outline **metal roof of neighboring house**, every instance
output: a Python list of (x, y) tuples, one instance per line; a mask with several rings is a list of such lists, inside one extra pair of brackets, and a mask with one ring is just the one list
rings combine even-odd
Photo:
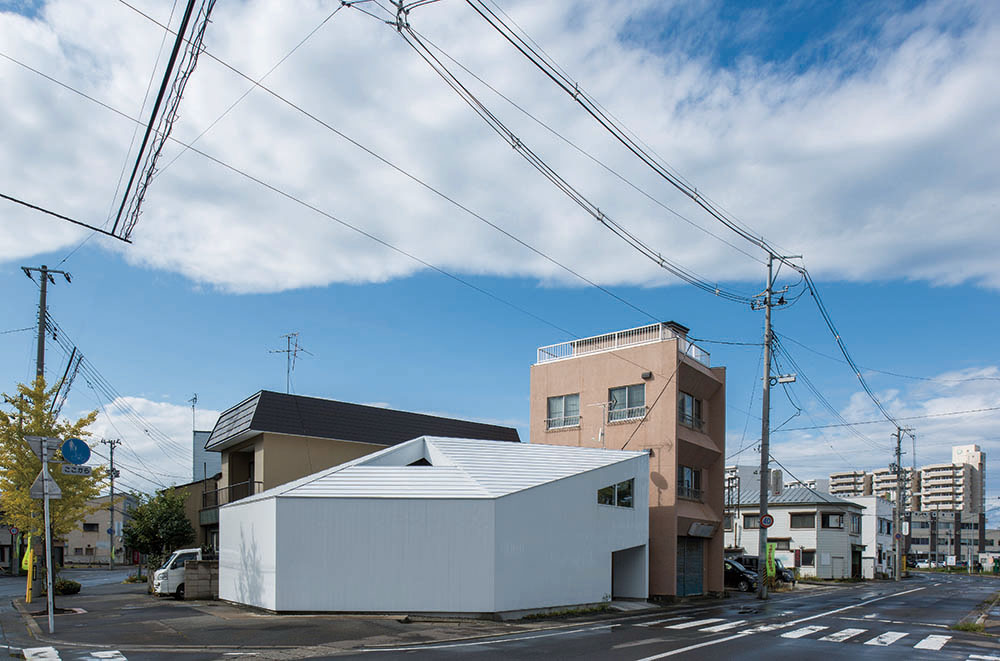
[[(813, 504), (834, 504), (861, 507), (860, 505), (820, 492), (804, 487), (792, 487), (783, 489), (780, 495), (768, 495), (768, 505), (800, 504), (804, 505)], [(742, 490), (739, 500), (739, 506), (751, 506), (759, 505), (760, 495), (757, 490), (748, 491)]]
[[(557, 446), (437, 437), (422, 437), (285, 484), (248, 498), (236, 501), (231, 505), (278, 497), (390, 498), (496, 498), (536, 486), (643, 456), (646, 452), (609, 450), (568, 446)], [(416, 458), (429, 461), (431, 465), (411, 465)]]
[(391, 446), (425, 435), (519, 442), (520, 438), (515, 428), (350, 403), (327, 399), (262, 390), (221, 414), (205, 446), (209, 450), (220, 451), (259, 433), (268, 432), (368, 443)]

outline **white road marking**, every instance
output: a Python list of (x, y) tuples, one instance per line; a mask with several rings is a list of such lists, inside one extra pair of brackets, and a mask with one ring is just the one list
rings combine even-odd
[(924, 587), (919, 587), (908, 590), (885, 595), (868, 600), (857, 604), (845, 606), (837, 609), (820, 613), (793, 621), (787, 624), (790, 626), (831, 615), (848, 610), (860, 607), (892, 597), (900, 596), (925, 589)]
[(507, 637), (501, 637), (480, 641), (443, 644), (437, 644), (403, 647), (370, 648), (358, 650), (363, 653), (414, 651), (495, 645), (549, 637), (568, 635), (593, 631), (610, 629), (620, 626), (620, 623), (584, 628), (525, 636)]
[(915, 649), (940, 650), (951, 638), (951, 636), (945, 635), (929, 635), (914, 646)]
[(760, 633), (773, 631), (789, 627), (792, 624), (786, 623), (774, 623), (770, 624), (765, 624), (754, 627), (745, 631), (744, 633), (752, 634), (753, 633)]
[(703, 632), (712, 632), (712, 633), (724, 631), (741, 625), (746, 623), (746, 620), (739, 620), (730, 622), (699, 629)]
[(89, 652), (89, 658), (100, 659), (111, 659), (117, 661), (127, 661), (127, 659), (120, 651), (115, 650), (111, 651), (105, 651)]
[(863, 616), (865, 619), (874, 619), (878, 617), (878, 614), (876, 613), (873, 613)]
[(648, 627), (667, 622), (675, 621), (680, 620), (689, 619), (690, 616), (681, 616), (677, 617), (673, 617), (664, 619), (656, 620), (650, 622), (642, 623), (637, 624), (636, 626)]
[(800, 638), (826, 629), (829, 627), (818, 625), (811, 625), (809, 626), (803, 627), (794, 631), (788, 632), (781, 634), (781, 637), (788, 638)]
[(888, 646), (908, 635), (907, 633), (890, 631), (882, 634), (864, 643), (865, 645)]
[(730, 641), (744, 637), (750, 634), (744, 632), (730, 636), (685, 647), (637, 660), (638, 661), (654, 661), (671, 656), (685, 653), (696, 649)]
[(666, 642), (666, 638), (659, 637), (657, 638), (653, 638), (615, 645), (614, 644), (613, 649), (621, 649), (639, 646), (661, 642)]
[(707, 625), (723, 621), (724, 618), (707, 618), (709, 619), (698, 620), (672, 625), (665, 628), (674, 629), (683, 629), (692, 628), (704, 625)]
[(1000, 661), (1000, 656), (980, 655), (972, 654), (968, 657), (968, 661)]
[(818, 640), (833, 642), (841, 642), (867, 631), (867, 629), (862, 629), (848, 628), (821, 638)]
[(33, 660), (42, 659), (58, 660), (61, 658), (57, 650), (53, 647), (40, 647), (36, 648), (27, 648), (22, 650), (24, 658)]

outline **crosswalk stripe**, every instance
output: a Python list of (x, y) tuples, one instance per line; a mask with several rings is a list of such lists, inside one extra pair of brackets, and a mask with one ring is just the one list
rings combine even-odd
[(676, 629), (683, 629), (692, 628), (724, 621), (723, 618), (707, 618), (709, 619), (697, 620), (668, 626), (665, 628)]
[(809, 635), (828, 628), (829, 627), (818, 625), (810, 625), (787, 633), (781, 634), (781, 637), (788, 638), (800, 638), (804, 636)]
[(887, 646), (908, 635), (908, 633), (889, 631), (878, 636), (864, 643), (866, 645)]
[(690, 616), (681, 616), (677, 617), (673, 617), (664, 619), (656, 620), (650, 622), (640, 623), (636, 626), (649, 627), (668, 622), (680, 620), (689, 619)]
[(41, 647), (37, 648), (28, 648), (21, 650), (25, 659), (36, 660), (59, 660), (60, 658), (58, 651), (53, 647)]
[(703, 632), (721, 632), (741, 625), (746, 623), (746, 620), (738, 620), (736, 621), (728, 622), (700, 629)]
[(1000, 661), (1000, 656), (972, 654), (968, 657), (968, 661)]
[(867, 629), (848, 628), (843, 630), (818, 639), (822, 641), (835, 642), (841, 642), (865, 632)]
[(89, 657), (95, 659), (109, 659), (115, 661), (127, 661), (127, 659), (120, 651), (114, 650), (108, 651), (98, 651), (89, 653)]
[(915, 649), (940, 650), (951, 638), (951, 636), (945, 635), (929, 635), (914, 646)]

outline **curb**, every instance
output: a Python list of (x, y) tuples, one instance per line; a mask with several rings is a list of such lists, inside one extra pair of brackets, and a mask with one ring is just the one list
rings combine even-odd
[(24, 604), (17, 600), (12, 600), (12, 603), (20, 614), (32, 638), (41, 639), (43, 634), (38, 624), (34, 620), (33, 616), (28, 612)]

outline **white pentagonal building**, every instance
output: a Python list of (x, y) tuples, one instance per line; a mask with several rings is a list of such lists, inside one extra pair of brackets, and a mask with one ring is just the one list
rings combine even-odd
[(648, 455), (638, 452), (430, 437), (421, 437), (221, 507), (220, 598), (273, 611), (507, 613), (599, 603), (613, 597), (646, 598), (648, 591)]

